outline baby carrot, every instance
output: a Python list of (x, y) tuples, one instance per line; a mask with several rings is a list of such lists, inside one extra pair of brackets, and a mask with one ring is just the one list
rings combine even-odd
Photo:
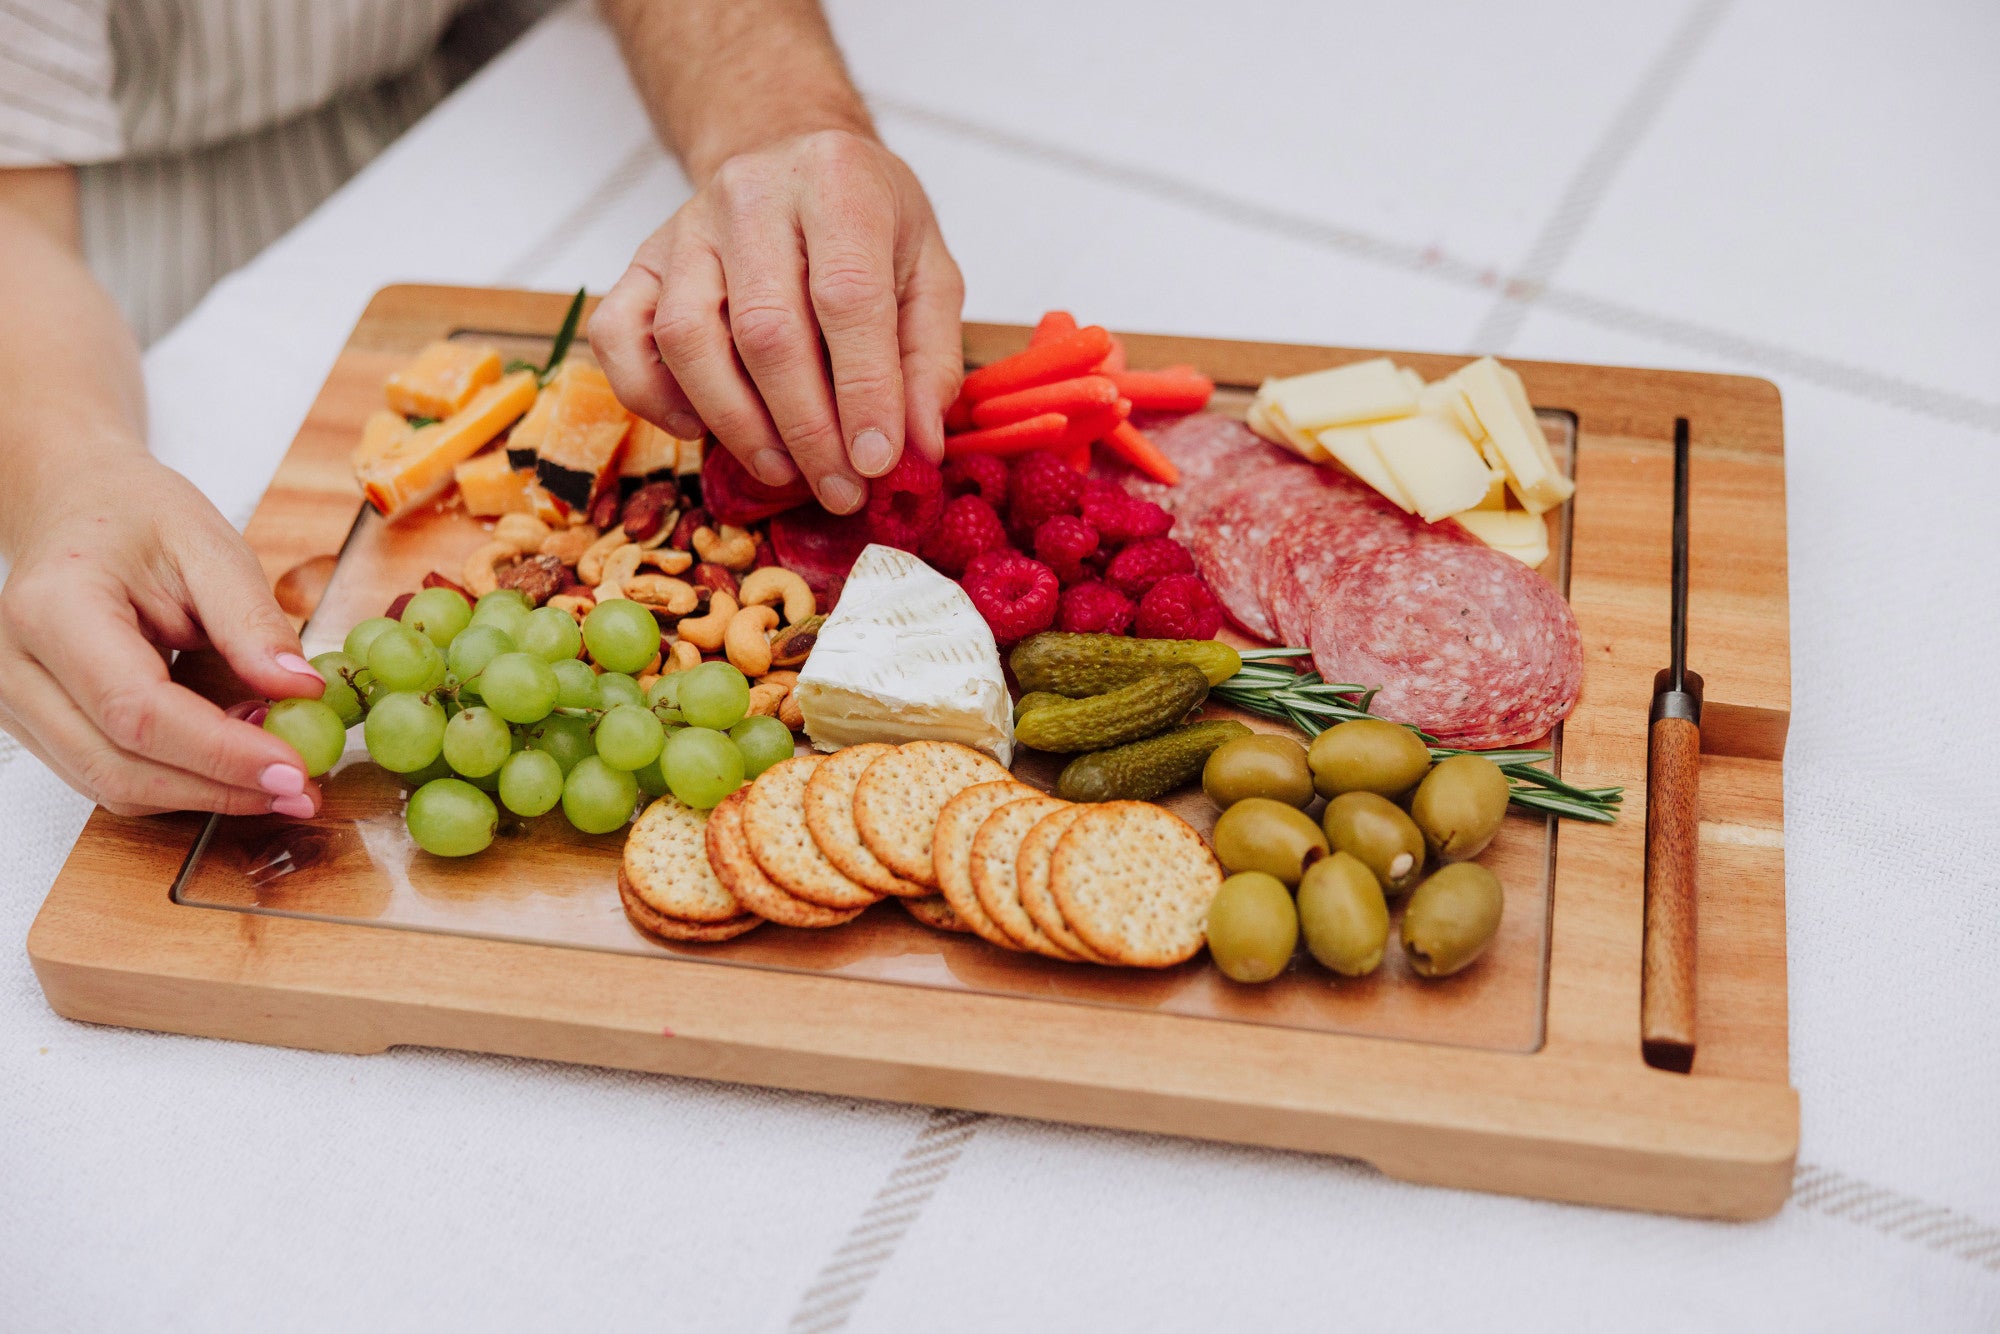
[(974, 403), (1012, 392), (1088, 374), (1110, 351), (1110, 335), (1100, 326), (1088, 326), (1071, 333), (1052, 336), (1049, 340), (977, 369), (966, 377), (962, 393)]
[(1104, 439), (1105, 444), (1114, 454), (1146, 475), (1167, 485), (1179, 484), (1180, 474), (1174, 463), (1159, 451), (1148, 438), (1128, 421), (1119, 423)]
[(1091, 443), (1103, 438), (1129, 416), (1132, 406), (1129, 400), (1119, 399), (1115, 404), (1070, 417), (1065, 433), (1063, 443), (1067, 445)]
[(1061, 310), (1050, 310), (1041, 317), (1030, 338), (1030, 346), (1044, 343), (1056, 336), (1076, 331), (1078, 327), (1076, 320), (1069, 312)]
[(972, 454), (1012, 455), (1055, 447), (1062, 441), (1068, 420), (1061, 413), (1047, 413), (1039, 416), (997, 427), (946, 436), (945, 457), (959, 457)]
[(1122, 342), (1114, 336), (1111, 340), (1111, 350), (1097, 368), (1098, 373), (1108, 375), (1123, 372), (1127, 369), (1126, 351)]
[(1002, 425), (1051, 412), (1059, 412), (1071, 418), (1116, 404), (1120, 392), (1110, 379), (1102, 376), (1082, 376), (993, 397), (977, 403), (971, 411), (971, 423), (982, 428)]
[(1198, 374), (1162, 371), (1125, 371), (1110, 376), (1120, 395), (1130, 399), (1136, 408), (1162, 411), (1185, 412), (1197, 411), (1207, 405), (1214, 388), (1212, 380)]

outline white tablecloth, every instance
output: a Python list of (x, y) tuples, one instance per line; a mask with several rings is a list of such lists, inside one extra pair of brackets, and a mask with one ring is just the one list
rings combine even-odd
[[(1986, 845), (2000, 815), (1997, 692), (2000, 461), (2000, 183), (1999, 9), (1940, 0), (1890, 7), (1754, 0), (1657, 6), (1247, 3), (938, 5), (842, 0), (833, 17), (889, 138), (927, 181), (968, 279), (970, 316), (1028, 320), (1053, 303), (1114, 327), (1739, 370), (1775, 378), (1787, 400), (1795, 709), (1787, 769), (1792, 1055), (1805, 1121), (1797, 1195), (1774, 1221), (1724, 1226), (1412, 1187), (1308, 1157), (422, 1050), (355, 1059), (77, 1026), (48, 1012), (19, 943), (87, 808), (16, 747), (0, 760), (11, 847), (1, 875), (0, 1326), (10, 1329), (1040, 1329), (1381, 1327), (1951, 1329), (2000, 1328), (2000, 874)], [(543, 24), (274, 249), (222, 286), (147, 358), (157, 450), (245, 519), (354, 319), (376, 287), (402, 279), (603, 289), (687, 187), (652, 143), (606, 33), (585, 10)]]

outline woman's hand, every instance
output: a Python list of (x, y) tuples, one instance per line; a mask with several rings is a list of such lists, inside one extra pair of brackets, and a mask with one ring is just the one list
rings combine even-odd
[(234, 716), (169, 679), (166, 651), (214, 647), (244, 682), (270, 699), (321, 695), (324, 683), (301, 654), (299, 640), (269, 592), (262, 570), (242, 539), (191, 483), (148, 456), (132, 453), (115, 474), (41, 489), (0, 598), (0, 723), (72, 786), (119, 815), (188, 809), (311, 817), (319, 798), (298, 754), (276, 735)]
[(681, 209), (640, 247), (630, 267), (598, 307), (589, 326), (592, 346), (624, 404), (678, 437), (696, 437), (704, 424), (758, 478), (778, 486), (802, 471), (823, 505), (836, 513), (853, 512), (866, 501), (866, 480), (889, 472), (908, 443), (933, 461), (943, 457), (943, 412), (955, 395), (963, 372), (959, 325), (964, 286), (920, 185), (906, 165), (871, 136), (846, 130), (827, 130), (781, 140), (728, 159)]

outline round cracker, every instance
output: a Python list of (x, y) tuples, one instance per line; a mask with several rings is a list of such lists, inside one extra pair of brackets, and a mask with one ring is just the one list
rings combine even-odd
[(663, 796), (650, 804), (630, 829), (622, 852), (622, 870), (634, 893), (656, 913), (685, 922), (727, 922), (743, 914), (744, 908), (711, 869), (705, 846), (706, 813), (689, 807), (672, 796)]
[(1027, 784), (1010, 779), (967, 787), (945, 803), (934, 824), (933, 855), (941, 895), (971, 932), (1008, 950), (1021, 948), (991, 918), (980, 903), (970, 875), (971, 847), (976, 833), (989, 815), (1008, 803), (1044, 795)]
[(753, 858), (744, 833), (741, 809), (749, 791), (740, 788), (710, 812), (706, 830), (707, 853), (717, 875), (748, 911), (776, 924), (799, 928), (823, 928), (841, 925), (860, 915), (864, 908), (833, 910), (792, 895), (771, 880)]
[[(855, 790), (854, 809), (857, 830), (869, 850), (894, 874), (927, 886), (941, 888), (932, 859), (932, 840), (937, 817), (948, 800), (969, 786), (1012, 778), (1006, 768), (987, 755), (957, 743), (927, 740), (905, 743), (868, 766)], [(964, 916), (964, 907), (952, 904)]]
[(629, 920), (644, 932), (672, 942), (718, 942), (736, 938), (763, 924), (763, 919), (753, 915), (745, 914), (723, 922), (694, 922), (676, 918), (657, 912), (639, 896), (621, 868), (619, 875), (619, 886), (621, 902)]
[(1069, 963), (1081, 957), (1047, 936), (1027, 914), (1019, 895), (1016, 864), (1023, 838), (1040, 820), (1071, 804), (1055, 797), (1038, 796), (1000, 805), (980, 826), (970, 846), (969, 873), (976, 897), (990, 919), (1021, 948)]
[(897, 901), (915, 919), (926, 926), (946, 932), (972, 934), (971, 929), (940, 895), (922, 898), (902, 898)]
[(784, 759), (765, 771), (751, 786), (742, 809), (742, 822), (750, 852), (764, 872), (786, 892), (824, 907), (841, 910), (866, 907), (884, 897), (844, 875), (822, 852), (807, 829), (803, 808), (804, 788), (825, 757), (815, 754)]
[(1133, 800), (1101, 803), (1073, 823), (1059, 838), (1051, 859), (1048, 887), (1064, 919), (1087, 945), (1116, 964), (1145, 967), (1170, 967), (1194, 956), (1204, 945), (1207, 912), (1223, 881), (1222, 869), (1198, 832), (1163, 807)]
[(1085, 960), (1101, 964), (1109, 962), (1080, 938), (1063, 918), (1048, 888), (1050, 862), (1056, 843), (1071, 824), (1092, 808), (1084, 804), (1070, 803), (1040, 819), (1022, 840), (1016, 859), (1015, 874), (1021, 902), (1028, 915), (1051, 939)]
[(803, 802), (805, 822), (813, 840), (834, 867), (855, 882), (880, 894), (902, 897), (923, 897), (935, 894), (932, 888), (901, 877), (882, 864), (861, 840), (854, 817), (854, 792), (862, 774), (875, 760), (896, 749), (886, 743), (865, 743), (844, 748), (825, 756), (806, 784)]

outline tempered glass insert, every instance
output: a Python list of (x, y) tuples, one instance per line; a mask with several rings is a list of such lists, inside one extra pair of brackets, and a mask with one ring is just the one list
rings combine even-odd
[[(174, 888), (177, 902), (221, 909), (846, 977), (859, 980), (1136, 1009), (1278, 1026), (1506, 1050), (1533, 1050), (1541, 1043), (1556, 822), (1513, 814), (1482, 861), (1497, 872), (1507, 892), (1501, 933), (1484, 957), (1458, 977), (1428, 982), (1410, 974), (1393, 940), (1380, 969), (1366, 980), (1338, 979), (1308, 960), (1259, 988), (1230, 983), (1203, 959), (1165, 971), (1112, 969), (1008, 953), (973, 937), (943, 934), (920, 925), (892, 902), (879, 903), (849, 925), (816, 932), (767, 925), (729, 943), (664, 944), (629, 925), (615, 885), (622, 837), (578, 835), (556, 814), (529, 823), (506, 817), (493, 847), (472, 859), (439, 859), (415, 849), (402, 823), (403, 788), (367, 760), (357, 728), (341, 765), (324, 780), (324, 812), (313, 822), (231, 816), (210, 821)], [(382, 609), (432, 568), (453, 574), (485, 535), (479, 522), (451, 509), (390, 526), (365, 509), (342, 551), (339, 566), (304, 636), (308, 654), (338, 647), (348, 626)], [(1552, 558), (1543, 571), (1560, 589), (1568, 586), (1569, 506), (1550, 514)], [(1575, 422), (1567, 413), (1544, 412), (1543, 426), (1565, 469), (1573, 471)], [(1197, 789), (1166, 803), (1207, 833), (1216, 815)], [(1015, 766), (1023, 779), (1048, 788), (1058, 767), (1030, 754)], [(1224, 411), (1248, 401), (1247, 390), (1217, 394)], [(1251, 725), (1276, 731), (1282, 726), (1253, 718)]]

